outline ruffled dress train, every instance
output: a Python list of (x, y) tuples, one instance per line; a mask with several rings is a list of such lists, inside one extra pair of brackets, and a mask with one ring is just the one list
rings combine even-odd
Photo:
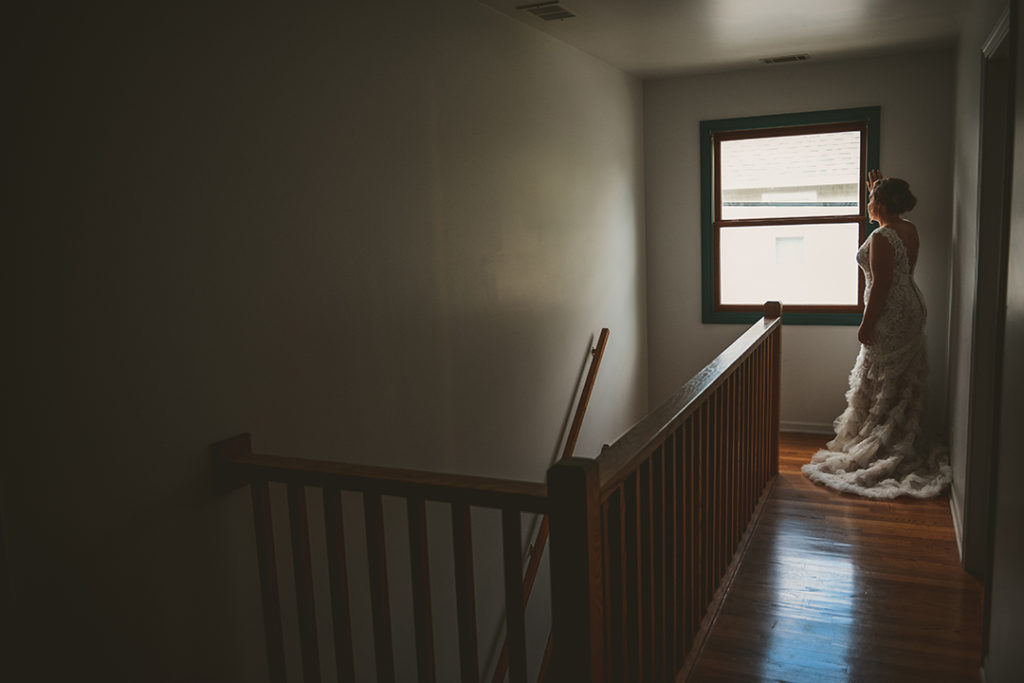
[(894, 276), (888, 299), (876, 327), (876, 340), (871, 346), (862, 345), (850, 376), (846, 410), (834, 421), (835, 437), (801, 469), (810, 480), (837, 490), (876, 499), (891, 499), (901, 496), (932, 498), (942, 493), (951, 480), (951, 470), (944, 450), (927, 447), (922, 441), (920, 420), (923, 407), (927, 372), (924, 326), (926, 314), (922, 296), (913, 280), (904, 246), (900, 237), (890, 228), (878, 228), (858, 251), (857, 260), (865, 274), (867, 285), (864, 298), (870, 297), (870, 269), (867, 264), (869, 239), (888, 239), (895, 251)]

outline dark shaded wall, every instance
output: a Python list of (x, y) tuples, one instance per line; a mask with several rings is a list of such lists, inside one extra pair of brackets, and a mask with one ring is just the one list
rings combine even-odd
[[(13, 127), (4, 146), (18, 168), (10, 215), (16, 369), (13, 444), (1, 470), (19, 652), (38, 680), (260, 681), (266, 677), (251, 514), (246, 493), (217, 496), (210, 491), (208, 444), (250, 430), (257, 451), (539, 480), (557, 448), (590, 339), (605, 325), (613, 334), (577, 453), (593, 454), (647, 409), (640, 82), (470, 0), (303, 6), (143, 3), (35, 8), (13, 28)], [(483, 605), (481, 631), (494, 628)]]
[[(991, 606), (989, 650), (984, 669), (987, 683), (1019, 680), (1024, 674), (1024, 652), (1021, 647), (1021, 615), (1024, 611), (1024, 499), (1020, 492), (1020, 483), (1024, 478), (1024, 457), (1019, 430), (1021, 417), (1024, 413), (1024, 245), (1024, 54), (1018, 41), (1014, 154), (1013, 191), (1007, 277), (1007, 300), (1001, 399), (1001, 423), (996, 466), (997, 470), (991, 587)], [(1020, 36), (1024, 35), (1024, 22), (1018, 10), (1018, 25), (1010, 27)]]

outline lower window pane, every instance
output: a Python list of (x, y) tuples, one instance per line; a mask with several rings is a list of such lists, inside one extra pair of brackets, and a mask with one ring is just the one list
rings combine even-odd
[(858, 270), (855, 260), (859, 236), (858, 223), (762, 227), (737, 227), (720, 229), (720, 278), (721, 304), (726, 305), (760, 305), (769, 300), (777, 300), (790, 305), (856, 305), (858, 301)]

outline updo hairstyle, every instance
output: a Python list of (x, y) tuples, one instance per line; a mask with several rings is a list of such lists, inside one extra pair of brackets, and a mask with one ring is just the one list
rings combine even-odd
[(872, 195), (877, 202), (885, 206), (889, 212), (898, 215), (911, 210), (916, 206), (917, 200), (910, 190), (909, 185), (905, 180), (893, 177), (886, 177), (877, 182), (872, 191)]

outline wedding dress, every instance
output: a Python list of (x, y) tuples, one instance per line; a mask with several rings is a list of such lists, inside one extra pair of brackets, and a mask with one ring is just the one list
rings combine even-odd
[(891, 499), (903, 495), (926, 499), (939, 495), (951, 481), (951, 469), (944, 454), (918, 443), (927, 369), (924, 329), (926, 311), (922, 295), (913, 279), (905, 246), (894, 229), (881, 227), (858, 249), (857, 262), (866, 276), (865, 301), (869, 298), (872, 283), (869, 262), (870, 239), (887, 239), (894, 249), (894, 275), (886, 303), (876, 325), (874, 344), (862, 345), (850, 376), (846, 410), (834, 421), (835, 437), (802, 468), (803, 474), (813, 481), (841, 491), (878, 499)]

